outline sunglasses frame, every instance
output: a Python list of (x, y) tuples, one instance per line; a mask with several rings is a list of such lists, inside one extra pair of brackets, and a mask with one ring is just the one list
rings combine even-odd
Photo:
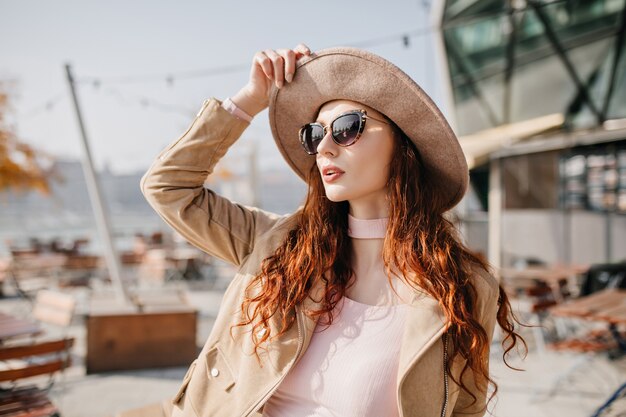
[[(317, 122), (306, 124), (300, 128), (298, 134), (300, 142), (306, 153), (310, 155), (314, 155), (318, 153), (317, 150), (313, 153), (309, 152), (305, 143), (302, 133), (305, 128), (316, 125), (321, 127), (324, 133), (322, 140), (326, 137), (328, 128), (331, 128), (331, 137), (334, 143), (339, 146), (346, 147), (353, 145), (359, 140), (365, 127), (366, 120), (371, 119), (387, 124), (389, 124), (388, 122), (368, 115), (366, 109), (355, 109), (340, 114), (332, 120), (329, 124), (325, 126)], [(359, 115), (359, 127), (356, 136), (352, 142), (346, 145), (339, 143), (332, 133), (332, 126), (339, 118), (351, 114), (355, 114)]]

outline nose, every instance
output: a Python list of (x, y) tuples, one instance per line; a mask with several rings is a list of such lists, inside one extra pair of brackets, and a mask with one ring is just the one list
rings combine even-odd
[(332, 137), (332, 133), (330, 128), (326, 128), (325, 134), (323, 138), (318, 145), (317, 149), (318, 155), (331, 156), (336, 156), (337, 152), (337, 144), (333, 141)]

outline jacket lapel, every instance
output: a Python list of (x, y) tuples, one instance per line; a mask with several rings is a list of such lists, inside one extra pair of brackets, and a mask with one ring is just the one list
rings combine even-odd
[(427, 350), (431, 346), (441, 337), (445, 330), (446, 319), (443, 311), (435, 298), (424, 292), (420, 292), (413, 295), (411, 302), (411, 308), (407, 309), (404, 331), (400, 353), (398, 372), (398, 381), (401, 382), (402, 378)]

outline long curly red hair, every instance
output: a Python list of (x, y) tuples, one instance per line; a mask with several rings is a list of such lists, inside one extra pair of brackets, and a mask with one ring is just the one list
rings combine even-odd
[[(386, 116), (393, 129), (395, 137), (393, 156), (387, 188), (389, 207), (389, 221), (382, 254), (390, 285), (393, 270), (401, 272), (397, 276), (413, 288), (426, 291), (438, 301), (448, 320), (447, 337), (451, 353), (445, 367), (450, 378), (471, 395), (476, 403), (476, 397), (463, 382), (466, 371), (473, 372), (475, 384), (486, 392), (489, 383), (494, 386), (490, 401), (497, 393), (497, 384), (490, 378), (486, 361), (489, 350), (488, 336), (475, 315), (476, 289), (468, 278), (473, 274), (472, 268), (477, 265), (490, 273), (488, 263), (462, 243), (452, 222), (444, 216), (446, 202), (439, 192), (430, 185), (418, 151), (412, 141)], [(351, 241), (347, 234), (349, 205), (348, 201), (334, 202), (327, 200), (318, 167), (314, 163), (308, 177), (308, 193), (297, 227), (289, 231), (283, 243), (262, 263), (260, 273), (247, 285), (246, 294), (256, 286), (262, 289), (253, 297), (246, 296), (241, 306), (242, 315), (247, 318), (230, 328), (253, 324), (252, 338), (257, 358), (259, 345), (272, 336), (268, 321), (276, 313), (281, 319), (281, 327), (274, 339), (285, 333), (296, 321), (295, 314), (288, 314), (306, 298), (312, 287), (321, 280), (325, 288), (322, 309), (306, 312), (312, 319), (321, 316), (327, 319), (324, 323), (330, 325), (333, 320), (332, 310), (355, 280), (351, 264)], [(527, 353), (526, 343), (516, 331), (516, 323), (520, 323), (513, 313), (506, 293), (500, 285), (497, 321), (505, 334), (502, 341), (504, 362), (516, 344), (521, 341)], [(458, 354), (466, 361), (458, 380), (452, 375), (451, 365)], [(256, 332), (260, 326), (269, 330), (259, 339)], [(253, 313), (249, 314), (249, 306), (254, 306)]]

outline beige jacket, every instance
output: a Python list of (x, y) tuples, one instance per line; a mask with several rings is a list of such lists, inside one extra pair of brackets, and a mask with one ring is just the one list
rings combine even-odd
[[(296, 314), (297, 324), (279, 339), (265, 344), (259, 352), (264, 365), (260, 368), (254, 355), (249, 326), (235, 328), (231, 338), (229, 327), (238, 322), (243, 293), (247, 283), (258, 273), (262, 260), (270, 255), (284, 239), (288, 231), (295, 226), (299, 212), (283, 216), (234, 203), (203, 186), (204, 181), (219, 160), (249, 125), (222, 108), (219, 100), (212, 98), (205, 101), (200, 111), (185, 133), (161, 152), (141, 180), (141, 189), (146, 199), (164, 220), (194, 245), (207, 253), (236, 265), (239, 269), (225, 292), (217, 319), (199, 356), (191, 365), (174, 399), (173, 416), (216, 417), (261, 416), (263, 406), (298, 359), (302, 357), (309, 345), (316, 322), (304, 315), (304, 308), (322, 308), (312, 300), (319, 299), (321, 287), (312, 288), (311, 296), (290, 314)], [(470, 409), (460, 409), (471, 402), (471, 397), (464, 392), (460, 394), (458, 387), (443, 372), (444, 347), (443, 338), (445, 318), (436, 300), (424, 293), (415, 293), (411, 301), (412, 307), (407, 317), (400, 353), (397, 383), (397, 395), (401, 417), (431, 417), (460, 415), (483, 416), (486, 396), (476, 391), (478, 403)], [(477, 272), (473, 279), (478, 293), (477, 315), (491, 339), (496, 317), (498, 293), (498, 283), (490, 274)], [(277, 319), (270, 323), (271, 336), (276, 335), (280, 326)], [(452, 367), (456, 377), (459, 373), (463, 362), (459, 358)], [(349, 396), (349, 381), (345, 382)]]

